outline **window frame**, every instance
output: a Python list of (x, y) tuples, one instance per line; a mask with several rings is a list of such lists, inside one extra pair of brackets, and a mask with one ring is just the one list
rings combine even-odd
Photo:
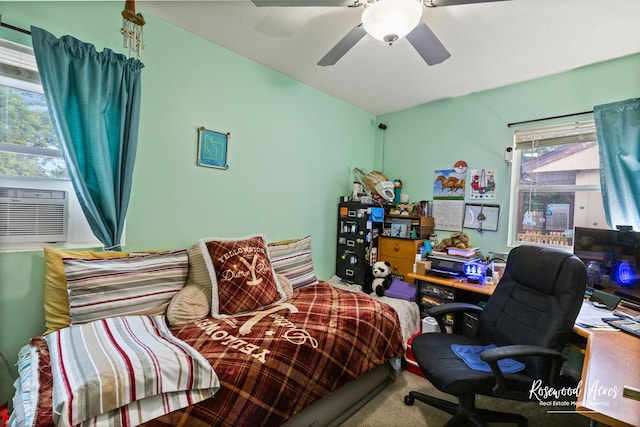
[[(32, 48), (4, 39), (0, 39), (0, 85), (16, 89), (40, 94), (44, 96), (44, 90), (41, 84), (34, 54)], [(51, 157), (63, 159), (63, 155), (60, 149), (45, 148), (12, 144), (7, 142), (0, 141), (0, 152), (19, 154), (44, 157)], [(50, 178), (42, 177), (45, 179), (56, 179)]]
[[(507, 239), (509, 247), (514, 247), (524, 244), (531, 244), (562, 249), (569, 251), (573, 251), (573, 231), (575, 227), (575, 209), (570, 209), (572, 227), (568, 236), (562, 235), (571, 239), (571, 244), (556, 244), (563, 239), (555, 239), (550, 235), (545, 239), (541, 239), (552, 243), (528, 242), (518, 240), (518, 234), (521, 218), (520, 194), (528, 191), (530, 195), (569, 193), (574, 195), (573, 203), (577, 202), (574, 196), (579, 193), (595, 192), (599, 193), (601, 199), (601, 188), (599, 184), (541, 184), (521, 183), (521, 170), (523, 162), (523, 150), (532, 148), (576, 144), (591, 144), (595, 141), (597, 149), (597, 140), (594, 119), (587, 119), (577, 122), (569, 122), (525, 128), (514, 129), (512, 148), (513, 154), (511, 166), (511, 186), (508, 233)], [(608, 227), (605, 220), (603, 226)], [(601, 216), (604, 220), (604, 211)]]

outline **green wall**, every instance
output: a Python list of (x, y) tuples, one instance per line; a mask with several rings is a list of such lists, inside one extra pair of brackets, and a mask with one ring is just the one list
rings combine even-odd
[[(378, 121), (387, 125), (387, 131), (377, 130), (376, 145), (376, 168), (384, 164), (383, 172), (391, 179), (400, 178), (403, 182), (403, 191), (409, 195), (411, 200), (428, 200), (432, 198), (434, 170), (451, 169), (456, 161), (465, 159), (470, 169), (497, 168), (496, 200), (488, 202), (501, 205), (498, 232), (464, 229), (469, 233), (473, 245), (481, 248), (486, 256), (489, 251), (508, 251), (507, 244), (508, 214), (511, 184), (511, 166), (504, 161), (504, 148), (512, 143), (513, 129), (507, 126), (511, 123), (593, 110), (593, 106), (640, 96), (640, 55), (636, 54), (559, 74), (461, 97), (434, 102), (406, 110), (379, 116)], [(447, 237), (449, 232), (436, 231), (439, 238)], [(593, 115), (571, 118), (566, 120), (583, 120)]]
[[(328, 279), (334, 272), (336, 208), (340, 196), (351, 192), (351, 169), (357, 165), (371, 170), (374, 160), (375, 116), (145, 14), (145, 48), (143, 55), (141, 118), (136, 168), (127, 224), (126, 250), (188, 247), (202, 237), (226, 237), (263, 233), (272, 241), (312, 235), (313, 255), (319, 278)], [(0, 349), (14, 364), (18, 350), (29, 338), (44, 332), (43, 303), (44, 262), (42, 251), (0, 253)], [(3, 21), (19, 27), (39, 26), (59, 37), (68, 33), (101, 49), (106, 47), (125, 54), (120, 33), (122, 2), (56, 2), (1, 2), (0, 7)], [(196, 166), (197, 129), (201, 126), (231, 134), (226, 171)], [(12, 396), (12, 380), (0, 366), (0, 403)], [(1, 29), (0, 36), (29, 45), (30, 39), (14, 31)]]
[[(433, 170), (452, 167), (459, 158), (467, 161), (470, 167), (496, 167), (499, 174), (497, 202), (503, 207), (498, 232), (472, 233), (472, 240), (486, 250), (505, 250), (510, 167), (504, 163), (503, 148), (511, 143), (512, 132), (507, 123), (592, 109), (593, 105), (640, 96), (640, 54), (504, 88), (442, 101), (376, 117), (147, 15), (146, 19), (141, 122), (133, 191), (127, 223), (126, 250), (187, 247), (203, 236), (241, 236), (261, 231), (270, 241), (312, 234), (314, 263), (319, 277), (325, 279), (333, 275), (335, 250), (335, 206), (340, 195), (350, 193), (353, 167), (382, 168), (389, 178), (402, 178), (405, 192), (414, 200), (431, 199)], [(0, 350), (14, 363), (18, 348), (44, 329), (42, 302), (44, 271), (42, 251), (0, 253)], [(121, 2), (1, 2), (2, 21), (25, 28), (36, 24), (58, 36), (69, 34), (99, 47), (124, 52), (119, 34)], [(200, 126), (231, 133), (228, 171), (195, 166), (196, 130)], [(12, 395), (11, 378), (0, 367), (0, 403)], [(9, 30), (0, 30), (0, 36), (29, 44), (29, 39)], [(384, 133), (376, 127), (380, 121), (389, 126)]]

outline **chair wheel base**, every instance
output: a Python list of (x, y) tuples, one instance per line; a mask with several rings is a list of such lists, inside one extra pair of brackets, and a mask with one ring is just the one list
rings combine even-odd
[(444, 425), (448, 427), (461, 426), (487, 427), (486, 422), (490, 422), (511, 423), (516, 424), (520, 427), (527, 427), (527, 419), (523, 415), (498, 412), (485, 409), (475, 408), (475, 395), (468, 395), (458, 396), (459, 402), (456, 403), (441, 399), (415, 391), (411, 391), (404, 398), (405, 405), (410, 406), (414, 405), (416, 399), (433, 407), (452, 414), (454, 416)]

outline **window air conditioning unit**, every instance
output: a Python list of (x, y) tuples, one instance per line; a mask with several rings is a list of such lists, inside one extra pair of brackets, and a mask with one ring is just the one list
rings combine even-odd
[(50, 243), (67, 241), (68, 212), (68, 198), (67, 191), (0, 187), (0, 243)]

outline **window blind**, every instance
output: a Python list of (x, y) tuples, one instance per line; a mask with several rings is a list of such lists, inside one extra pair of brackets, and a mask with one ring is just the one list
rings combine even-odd
[(4, 39), (0, 39), (0, 83), (9, 86), (17, 87), (21, 89), (42, 93), (37, 65), (32, 48)]
[(587, 142), (596, 140), (596, 132), (594, 120), (588, 120), (567, 124), (553, 125), (528, 129), (517, 130), (514, 133), (515, 150), (529, 149), (536, 147), (544, 147)]

